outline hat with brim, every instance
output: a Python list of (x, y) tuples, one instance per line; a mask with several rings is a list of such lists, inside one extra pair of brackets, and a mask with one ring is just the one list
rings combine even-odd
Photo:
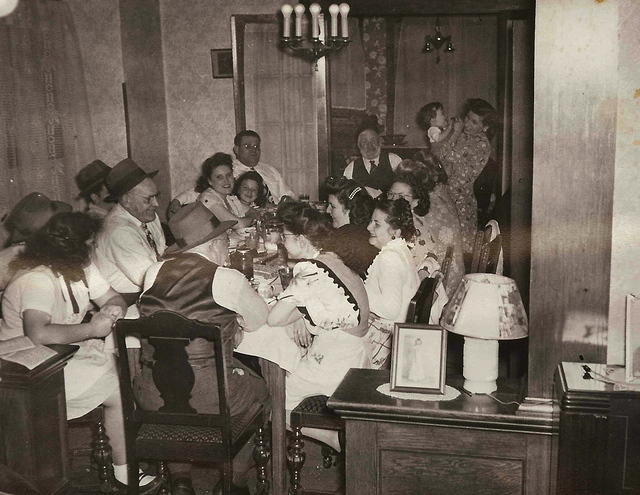
[(95, 191), (99, 186), (103, 185), (106, 178), (111, 171), (111, 167), (110, 167), (100, 160), (95, 160), (90, 163), (81, 169), (75, 177), (76, 184), (80, 192), (78, 198), (84, 195)]
[(5, 226), (10, 233), (8, 243), (13, 244), (24, 241), (45, 225), (52, 216), (60, 212), (68, 212), (72, 210), (72, 206), (67, 203), (59, 201), (54, 201), (50, 199), (42, 193), (35, 192), (29, 194), (21, 199), (14, 207), (4, 222)]
[(105, 184), (110, 194), (104, 200), (108, 202), (117, 202), (122, 195), (128, 192), (140, 183), (145, 179), (154, 177), (158, 172), (157, 170), (147, 173), (130, 158), (126, 158), (114, 166), (106, 177)]
[(196, 201), (181, 208), (176, 214), (172, 216), (169, 222), (170, 229), (176, 240), (175, 244), (168, 247), (165, 251), (165, 255), (176, 254), (181, 253), (206, 242), (220, 235), (237, 223), (235, 220), (225, 221), (221, 221), (207, 208), (200, 201)]

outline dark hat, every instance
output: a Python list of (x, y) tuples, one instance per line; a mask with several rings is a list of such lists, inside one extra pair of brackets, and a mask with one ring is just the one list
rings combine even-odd
[(204, 243), (218, 236), (230, 228), (238, 222), (234, 220), (220, 222), (218, 218), (205, 206), (200, 201), (196, 201), (181, 208), (169, 221), (169, 226), (177, 242), (166, 249), (165, 254), (174, 254), (181, 253), (187, 250)]
[(75, 178), (76, 183), (81, 195), (92, 192), (99, 186), (104, 183), (104, 181), (111, 170), (110, 167), (100, 160), (94, 160), (79, 171)]
[(129, 191), (145, 179), (153, 177), (159, 172), (157, 170), (147, 173), (141, 168), (130, 158), (126, 158), (114, 166), (110, 171), (106, 178), (105, 183), (110, 194), (104, 201), (116, 202), (121, 196)]
[(10, 233), (9, 244), (12, 244), (24, 241), (45, 225), (50, 218), (57, 213), (71, 211), (72, 207), (68, 203), (57, 201), (53, 201), (41, 193), (35, 192), (29, 194), (21, 199), (14, 207), (5, 221), (5, 226)]

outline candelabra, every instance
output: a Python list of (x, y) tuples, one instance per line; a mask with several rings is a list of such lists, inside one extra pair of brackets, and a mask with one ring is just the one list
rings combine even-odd
[[(293, 7), (288, 4), (284, 4), (281, 9), (284, 21), (281, 42), (282, 46), (290, 50), (291, 54), (305, 58), (313, 62), (317, 71), (317, 60), (332, 52), (336, 52), (342, 49), (350, 43), (348, 31), (348, 15), (350, 8), (346, 3), (329, 5), (330, 23), (330, 35), (326, 37), (324, 15), (322, 14), (320, 4), (313, 3), (308, 7), (311, 15), (311, 39), (303, 38), (303, 18), (305, 11), (304, 5), (298, 4)], [(294, 36), (291, 36), (291, 21), (292, 13), (295, 13)], [(340, 16), (341, 37), (338, 32), (338, 16)]]
[(445, 51), (452, 54), (455, 50), (451, 41), (451, 36), (443, 36), (440, 30), (439, 18), (436, 18), (435, 32), (434, 36), (428, 34), (425, 38), (425, 44), (423, 49), (423, 53), (431, 53), (435, 48), (437, 55), (436, 59), (436, 63), (440, 63), (440, 55), (439, 50), (446, 42), (447, 44)]

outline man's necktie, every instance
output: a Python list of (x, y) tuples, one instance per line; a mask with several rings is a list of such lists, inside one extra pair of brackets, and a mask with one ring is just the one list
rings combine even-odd
[(374, 160), (370, 160), (370, 169), (369, 174), (372, 175), (373, 175), (377, 166)]
[(157, 248), (157, 245), (146, 223), (142, 223), (142, 228), (145, 233), (147, 241), (154, 251), (156, 256), (156, 260), (159, 261), (160, 259), (160, 255)]

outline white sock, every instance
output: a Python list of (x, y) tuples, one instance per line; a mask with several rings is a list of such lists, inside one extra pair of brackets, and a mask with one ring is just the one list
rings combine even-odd
[[(125, 485), (128, 485), (128, 465), (117, 465), (113, 464), (114, 471), (114, 475), (117, 481)], [(139, 476), (140, 474), (139, 483), (140, 487), (144, 486), (152, 482), (156, 478), (153, 476), (143, 474), (143, 470), (139, 469)]]

